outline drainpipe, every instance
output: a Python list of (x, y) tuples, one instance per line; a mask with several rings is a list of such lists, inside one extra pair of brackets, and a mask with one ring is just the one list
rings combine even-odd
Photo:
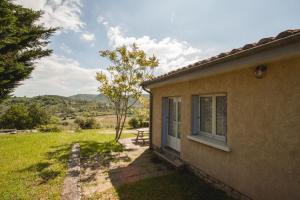
[(152, 116), (153, 110), (152, 112), (153, 108), (152, 110), (153, 104), (153, 99), (152, 92), (149, 90), (144, 87), (146, 86), (142, 86), (142, 89), (148, 93), (149, 93), (150, 97), (149, 114), (150, 114), (149, 119), (149, 147), (151, 151), (152, 149)]

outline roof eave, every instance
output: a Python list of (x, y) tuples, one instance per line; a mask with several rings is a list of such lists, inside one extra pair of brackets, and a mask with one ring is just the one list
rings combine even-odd
[[(259, 60), (261, 64), (266, 62), (270, 62), (270, 58), (275, 59), (281, 58), (283, 60), (282, 55), (286, 54), (287, 57), (291, 55), (300, 53), (299, 45), (300, 41), (300, 33), (298, 33), (293, 35), (280, 39), (264, 44), (253, 47), (246, 50), (239, 51), (239, 52), (222, 57), (217, 59), (213, 59), (210, 61), (204, 63), (198, 62), (186, 68), (181, 69), (165, 76), (160, 77), (155, 79), (143, 82), (142, 86), (149, 88), (151, 88), (155, 85), (159, 85), (162, 86), (165, 81), (167, 85), (170, 81), (169, 80), (176, 78), (181, 77), (190, 73), (200, 72), (205, 70), (215, 72), (213, 73), (208, 73), (209, 75), (213, 75), (219, 72), (222, 72), (221, 67), (219, 67), (219, 70), (213, 69), (215, 65), (219, 65), (228, 63), (237, 60), (246, 59), (249, 57), (255, 57), (255, 56), (259, 57), (260, 54), (274, 54), (272, 55), (267, 55), (268, 59)], [(289, 51), (285, 52), (283, 48), (288, 49), (289, 46), (291, 46), (292, 52)], [(237, 65), (234, 69), (240, 69)], [(253, 61), (253, 59), (249, 59), (249, 61)], [(247, 63), (251, 65), (251, 62)], [(226, 69), (222, 71), (227, 71)], [(252, 65), (256, 63), (252, 63)]]

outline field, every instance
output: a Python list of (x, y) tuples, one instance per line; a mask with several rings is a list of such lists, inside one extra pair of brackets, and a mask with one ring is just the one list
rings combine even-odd
[[(0, 200), (13, 199), (60, 199), (60, 195), (64, 178), (66, 173), (67, 162), (71, 145), (73, 143), (78, 141), (81, 145), (81, 157), (89, 157), (98, 152), (109, 151), (119, 151), (121, 147), (118, 143), (113, 142), (114, 136), (111, 131), (106, 130), (100, 131), (102, 130), (88, 130), (77, 133), (70, 133), (66, 132), (60, 133), (37, 133), (10, 135), (0, 135)], [(133, 135), (127, 134), (123, 134), (123, 137), (128, 137)]]

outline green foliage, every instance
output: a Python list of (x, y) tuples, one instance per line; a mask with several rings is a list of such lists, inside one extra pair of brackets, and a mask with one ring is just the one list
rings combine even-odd
[(43, 125), (39, 127), (39, 131), (44, 132), (60, 132), (62, 131), (61, 127), (57, 126), (59, 125), (53, 124), (49, 124), (47, 125)]
[(0, 122), (0, 126), (1, 128), (16, 129), (26, 129), (28, 126), (28, 124), (31, 124), (26, 106), (23, 104), (18, 104), (10, 107), (11, 108), (7, 110), (5, 114), (1, 116)]
[[(158, 66), (158, 62), (157, 58), (153, 55), (152, 57), (148, 57), (143, 50), (139, 49), (135, 43), (130, 48), (123, 46), (117, 48), (114, 50), (99, 51), (101, 56), (109, 59), (112, 63), (107, 69), (109, 76), (102, 72), (97, 73), (96, 79), (100, 82), (99, 92), (103, 94), (110, 100), (114, 107), (117, 116), (116, 125), (116, 141), (120, 138), (129, 109), (138, 101), (142, 94), (142, 89), (139, 85), (144, 81), (153, 78), (154, 68)], [(133, 103), (129, 103), (129, 99), (134, 99)]]
[[(0, 200), (25, 200), (50, 199), (52, 200), (61, 199), (61, 192), (64, 179), (67, 172), (67, 165), (69, 157), (71, 145), (76, 142), (79, 142), (81, 147), (81, 152), (87, 155), (94, 155), (96, 151), (106, 152), (110, 151), (115, 151), (120, 147), (108, 145), (106, 144), (112, 140), (113, 140), (113, 131), (109, 131), (110, 134), (103, 133), (102, 135), (99, 131), (89, 130), (84, 130), (79, 133), (74, 133), (64, 132), (47, 134), (41, 133), (35, 133), (8, 135), (0, 135)], [(132, 137), (132, 134), (123, 134), (124, 137)], [(99, 143), (99, 145), (95, 145), (95, 143)], [(82, 154), (80, 159), (83, 159)]]
[(149, 127), (149, 121), (139, 121), (140, 123), (140, 127)]
[(50, 55), (52, 50), (45, 48), (49, 42), (49, 38), (56, 30), (56, 28), (47, 28), (36, 24), (42, 15), (42, 11), (34, 11), (31, 9), (24, 8), (18, 5), (14, 5), (11, 0), (1, 0), (0, 3), (0, 102), (9, 96), (13, 92), (14, 88), (20, 85), (20, 81), (27, 79), (30, 75), (34, 68), (34, 60)]
[(146, 98), (142, 96), (140, 99), (140, 103), (143, 105), (140, 107), (134, 107), (133, 110), (133, 114), (137, 119), (139, 123), (139, 127), (145, 127), (149, 126), (149, 122), (148, 124), (149, 118), (149, 99)]
[(137, 119), (139, 118), (132, 117), (128, 122), (129, 126), (132, 128), (138, 128), (145, 127), (149, 127), (149, 123), (148, 121), (144, 121), (141, 119)]
[(51, 116), (49, 120), (49, 124), (59, 124), (60, 120), (59, 118), (55, 116)]
[(50, 117), (46, 112), (45, 110), (41, 108), (39, 104), (33, 103), (28, 106), (28, 117), (30, 122), (27, 127), (30, 129), (37, 127), (39, 125), (46, 124), (50, 121)]
[(48, 114), (37, 104), (32, 103), (34, 104), (27, 105), (21, 103), (13, 105), (1, 116), (0, 121), (0, 128), (18, 129), (22, 130), (23, 129), (31, 129), (43, 124), (47, 124), (48, 123), (50, 118)]
[(83, 129), (93, 129), (98, 128), (98, 124), (95, 118), (91, 117), (92, 118), (87, 118), (80, 117), (76, 118), (74, 122), (77, 124), (78, 124), (79, 127)]
[(139, 125), (139, 121), (137, 119), (133, 117), (133, 118), (130, 119), (128, 123), (131, 128), (139, 128), (140, 126)]
[(20, 103), (26, 104), (36, 103), (40, 105), (44, 109), (45, 109), (48, 114), (53, 115), (62, 119), (73, 119), (78, 116), (93, 117), (99, 116), (105, 114), (109, 114), (113, 113), (112, 107), (108, 104), (108, 100), (104, 101), (93, 100), (89, 101), (77, 99), (73, 99), (72, 97), (66, 97), (54, 95), (45, 95), (41, 96), (38, 96), (30, 98), (28, 97), (13, 97), (9, 98), (3, 102), (0, 106), (0, 113), (3, 113), (12, 105)]

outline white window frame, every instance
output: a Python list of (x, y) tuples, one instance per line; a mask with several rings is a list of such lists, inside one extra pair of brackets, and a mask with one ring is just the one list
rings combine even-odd
[[(199, 95), (199, 115), (199, 127), (200, 125), (199, 135), (201, 135), (215, 139), (219, 140), (220, 141), (226, 142), (227, 134), (227, 132), (226, 131), (224, 136), (217, 135), (216, 132), (216, 97), (221, 96), (225, 96), (227, 99), (227, 95), (225, 94), (212, 94), (210, 95)], [(211, 97), (212, 99), (212, 133), (211, 133), (200, 131), (201, 129), (201, 118), (200, 114), (201, 104), (200, 98), (202, 97)], [(226, 118), (227, 120), (227, 116), (226, 114)], [(227, 110), (227, 105), (226, 108)]]

